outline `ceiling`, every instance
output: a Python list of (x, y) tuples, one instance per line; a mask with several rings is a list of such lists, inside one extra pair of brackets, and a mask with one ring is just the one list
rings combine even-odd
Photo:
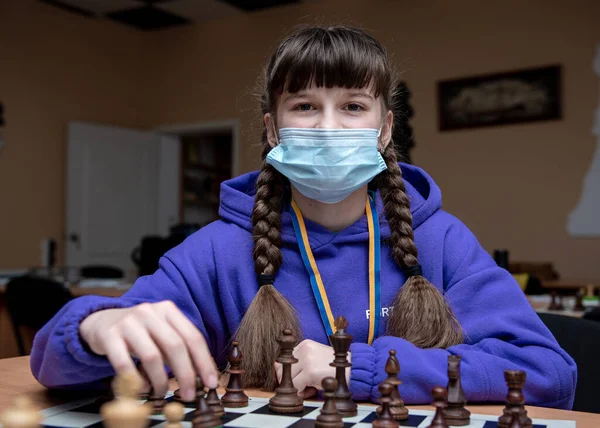
[(38, 1), (58, 7), (66, 11), (89, 17), (111, 20), (141, 30), (148, 31), (157, 30), (222, 18), (295, 3), (312, 2), (320, 0), (38, 0)]

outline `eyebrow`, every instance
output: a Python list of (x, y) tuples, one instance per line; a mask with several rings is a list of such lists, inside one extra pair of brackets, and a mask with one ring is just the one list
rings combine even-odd
[(291, 99), (298, 98), (308, 95), (306, 91), (299, 91), (301, 92), (291, 93), (290, 93), (283, 98), (283, 102), (285, 102)]
[(348, 96), (353, 97), (362, 97), (367, 98), (372, 100), (376, 100), (375, 99), (371, 94), (364, 92), (355, 91), (353, 92), (348, 93)]
[[(346, 95), (350, 97), (359, 97), (366, 98), (371, 100), (375, 100), (375, 98), (370, 94), (366, 92), (357, 91), (353, 91), (346, 94)], [(298, 92), (289, 94), (284, 97), (283, 102), (285, 102), (291, 99), (305, 97), (303, 96), (308, 96), (308, 92), (306, 91), (300, 91)]]

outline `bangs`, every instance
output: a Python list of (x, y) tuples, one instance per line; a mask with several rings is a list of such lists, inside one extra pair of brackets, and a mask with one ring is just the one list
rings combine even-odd
[(285, 91), (294, 93), (312, 86), (321, 87), (368, 88), (375, 98), (382, 94), (386, 101), (391, 82), (386, 53), (381, 45), (373, 38), (360, 30), (341, 27), (327, 28), (312, 27), (298, 32), (284, 41), (274, 56), (269, 72), (271, 95), (280, 95)]

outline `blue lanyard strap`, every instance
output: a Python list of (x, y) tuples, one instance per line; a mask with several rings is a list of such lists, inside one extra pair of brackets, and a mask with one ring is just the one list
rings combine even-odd
[[(378, 335), (379, 322), (381, 310), (380, 301), (380, 234), (378, 216), (375, 201), (375, 195), (371, 193), (367, 198), (366, 207), (369, 235), (369, 309), (370, 313), (369, 322), (368, 344), (371, 344)], [(311, 287), (326, 331), (328, 336), (335, 332), (334, 319), (322, 279), (311, 249), (303, 217), (296, 203), (293, 199), (289, 210), (303, 261), (310, 278)]]

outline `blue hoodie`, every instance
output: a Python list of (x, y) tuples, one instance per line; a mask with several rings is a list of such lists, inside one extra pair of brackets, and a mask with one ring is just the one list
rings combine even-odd
[[(517, 283), (506, 270), (499, 268), (463, 223), (441, 209), (441, 190), (424, 171), (417, 167), (401, 164), (411, 205), (415, 238), (424, 275), (444, 294), (465, 333), (465, 343), (446, 349), (421, 349), (400, 337), (381, 336), (368, 346), (368, 228), (365, 216), (338, 234), (306, 219), (310, 243), (326, 289), (334, 316), (343, 315), (350, 321), (348, 331), (355, 337), (350, 349), (352, 366), (350, 388), (355, 400), (375, 400), (378, 396), (377, 386), (387, 375), (383, 369), (390, 350), (396, 349), (401, 368), (401, 395), (407, 404), (431, 403), (431, 387), (447, 383), (447, 358), (449, 354), (461, 355), (461, 380), (469, 402), (504, 402), (507, 392), (503, 370), (518, 369), (526, 371), (527, 379), (524, 391), (528, 404), (569, 409), (573, 402), (577, 375), (575, 362), (562, 349), (534, 312)], [(81, 321), (89, 314), (102, 309), (130, 307), (142, 302), (173, 301), (203, 333), (218, 366), (226, 364), (227, 344), (258, 289), (252, 256), (251, 214), (254, 200), (257, 171), (224, 182), (221, 187), (220, 220), (205, 227), (163, 256), (155, 274), (139, 278), (131, 289), (119, 298), (84, 296), (71, 301), (36, 335), (31, 355), (31, 370), (41, 384), (54, 388), (88, 388), (114, 373), (106, 358), (92, 354), (81, 341), (78, 331)], [(328, 345), (328, 340), (299, 250), (289, 213), (285, 209), (282, 215), (283, 263), (273, 284), (297, 310), (304, 337)], [(379, 330), (383, 332), (392, 299), (407, 278), (393, 261), (389, 248), (383, 246), (381, 253), (381, 305), (383, 309)], [(381, 199), (377, 196), (382, 240), (390, 234)]]

